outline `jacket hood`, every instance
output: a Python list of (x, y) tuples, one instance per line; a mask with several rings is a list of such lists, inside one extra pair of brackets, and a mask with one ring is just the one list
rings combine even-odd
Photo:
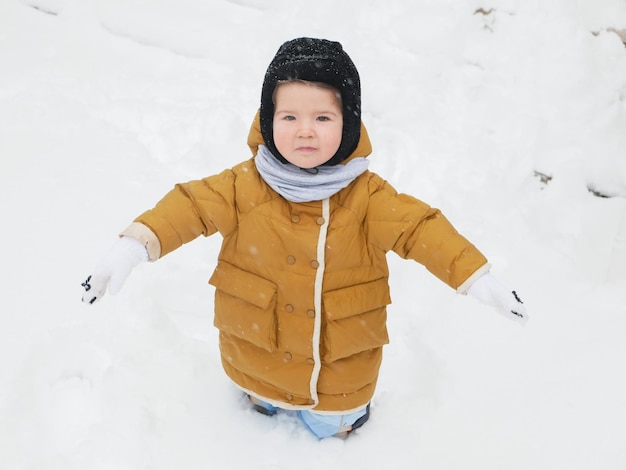
[[(349, 157), (339, 164), (344, 164), (354, 158), (361, 157), (368, 157), (372, 152), (372, 146), (366, 129), (361, 120), (360, 138), (355, 150), (351, 153)], [(261, 132), (260, 119), (260, 112), (257, 111), (249, 132), (247, 143), (254, 156), (257, 154), (259, 145), (266, 145)]]

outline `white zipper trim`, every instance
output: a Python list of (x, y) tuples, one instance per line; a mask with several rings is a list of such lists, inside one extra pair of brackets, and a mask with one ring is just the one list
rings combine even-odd
[(329, 199), (327, 198), (322, 201), (322, 215), (324, 222), (320, 227), (317, 248), (317, 257), (318, 267), (316, 272), (314, 290), (314, 308), (315, 312), (314, 327), (312, 341), (312, 345), (314, 364), (310, 382), (310, 393), (315, 405), (319, 404), (319, 400), (317, 392), (317, 385), (321, 368), (320, 344), (321, 340), (322, 308), (322, 287), (325, 268), (325, 251), (328, 228), (330, 216), (330, 208)]

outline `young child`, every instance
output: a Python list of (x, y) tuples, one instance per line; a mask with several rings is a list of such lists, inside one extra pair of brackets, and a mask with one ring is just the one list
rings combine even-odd
[(296, 410), (304, 423), (319, 438), (345, 435), (367, 421), (381, 363), (383, 346), (387, 343), (386, 308), (390, 301), (386, 255), (389, 251), (418, 262), (459, 293), (469, 293), (523, 324), (528, 315), (516, 293), (504, 288), (491, 276), (486, 258), (450, 224), (440, 211), (410, 196), (397, 193), (383, 178), (367, 170), (371, 144), (361, 120), (360, 83), (358, 71), (339, 43), (321, 39), (299, 38), (283, 44), (270, 64), (263, 82), (260, 108), (247, 138), (254, 157), (220, 174), (178, 185), (152, 208), (136, 218), (84, 282), (84, 302), (92, 304), (103, 296), (108, 286), (112, 294), (117, 293), (133, 268), (144, 260), (155, 261), (195, 238), (220, 232), (223, 241), (216, 268), (209, 282), (215, 287), (214, 325), (218, 328), (222, 363), (227, 376), (248, 396), (257, 410), (272, 416), (278, 409)]

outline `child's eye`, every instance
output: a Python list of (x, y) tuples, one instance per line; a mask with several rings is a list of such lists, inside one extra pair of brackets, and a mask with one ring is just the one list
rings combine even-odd
[(295, 116), (291, 115), (285, 115), (283, 118), (283, 120), (289, 121), (293, 121), (295, 120)]
[(327, 116), (318, 116), (317, 120), (324, 122), (330, 121), (330, 118)]

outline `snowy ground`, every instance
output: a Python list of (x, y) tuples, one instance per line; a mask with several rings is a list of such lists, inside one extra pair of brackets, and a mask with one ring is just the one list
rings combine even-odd
[[(626, 48), (608, 27), (626, 29), (625, 0), (484, 1), (426, 0), (349, 1), (247, 0), (0, 0), (0, 120), (1, 190), (0, 466), (2, 470), (294, 469), (388, 468), (416, 469), (623, 470), (626, 464)], [(120, 294), (90, 308), (80, 303), (80, 283), (120, 230), (179, 181), (210, 175), (249, 157), (246, 134), (257, 107), (264, 70), (282, 41), (304, 35), (340, 40), (361, 70), (365, 121), (375, 147), (370, 166), (397, 187), (439, 207), (493, 261), (495, 274), (522, 294), (532, 318), (523, 329), (470, 299), (458, 296), (417, 266), (391, 255), (393, 304), (389, 313), (390, 339), (370, 422), (347, 440), (316, 441), (290, 413), (270, 419), (252, 412), (221, 371), (212, 316), (212, 291), (207, 285), (219, 246), (219, 238), (198, 240), (154, 264), (139, 267)], [(480, 7), (492, 13), (473, 14)]]

